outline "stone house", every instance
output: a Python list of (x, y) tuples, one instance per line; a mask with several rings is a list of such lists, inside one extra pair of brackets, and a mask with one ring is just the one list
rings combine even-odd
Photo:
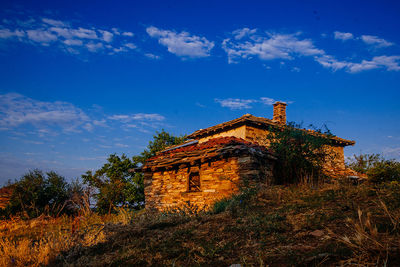
[[(168, 148), (147, 161), (143, 168), (146, 203), (146, 207), (160, 210), (179, 206), (186, 203), (202, 206), (210, 205), (218, 200), (229, 196), (238, 191), (241, 184), (260, 182), (269, 184), (272, 180), (272, 171), (275, 159), (272, 153), (268, 150), (269, 142), (268, 137), (272, 127), (286, 127), (286, 103), (276, 102), (274, 106), (273, 120), (246, 114), (239, 118), (204, 129), (196, 131), (188, 136), (189, 141), (181, 145)], [(352, 171), (345, 168), (343, 148), (356, 142), (333, 136), (328, 136), (315, 131), (301, 129), (312, 135), (330, 138), (330, 145), (324, 149), (331, 155), (332, 160), (326, 164), (325, 168), (328, 173), (344, 175), (355, 175)]]
[(179, 206), (190, 203), (201, 207), (208, 206), (221, 199), (236, 193), (242, 185), (251, 185), (255, 183), (265, 183), (272, 179), (273, 162), (276, 160), (266, 148), (235, 137), (217, 137), (201, 143), (196, 140), (169, 149), (148, 160), (143, 167), (146, 204), (146, 208), (162, 210)]

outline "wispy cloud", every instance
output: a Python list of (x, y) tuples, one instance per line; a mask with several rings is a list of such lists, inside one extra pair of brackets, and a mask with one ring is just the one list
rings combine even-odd
[[(277, 100), (267, 97), (261, 97), (258, 99), (246, 99), (234, 98), (218, 99), (219, 98), (213, 99), (223, 107), (229, 108), (233, 110), (247, 109), (251, 109), (253, 107), (252, 104), (259, 103), (266, 105), (273, 105)], [(286, 102), (290, 103), (294, 103), (291, 101), (286, 101)]]
[(125, 36), (133, 37), (135, 35), (131, 32), (123, 32), (122, 35)]
[(280, 59), (291, 60), (295, 57), (300, 56), (312, 56), (325, 54), (323, 50), (316, 48), (310, 39), (301, 39), (299, 34), (284, 34), (274, 33), (258, 34), (255, 29), (251, 30), (247, 28), (232, 31), (232, 37), (224, 40), (223, 39), (222, 46), (227, 54), (229, 63), (234, 63), (241, 59), (250, 59), (254, 57), (257, 57), (262, 60), (267, 60)]
[(84, 52), (97, 53), (114, 54), (122, 52), (127, 52), (137, 47), (132, 43), (131, 38), (134, 34), (130, 32), (124, 32), (121, 34), (117, 28), (108, 29), (104, 29), (92, 27), (86, 27), (83, 25), (73, 25), (72, 23), (45, 17), (36, 17), (26, 21), (22, 21), (17, 19), (13, 20), (3, 20), (3, 24), (0, 27), (0, 41), (17, 41), (33, 45), (48, 46), (53, 46), (58, 48), (67, 53), (76, 54), (80, 54)]
[(394, 45), (394, 43), (392, 43), (376, 36), (368, 35), (362, 35), (361, 38), (361, 40), (365, 43), (374, 47), (374, 48), (378, 48), (387, 47)]
[(329, 68), (335, 71), (343, 69), (350, 73), (356, 73), (368, 70), (379, 69), (384, 69), (390, 71), (400, 71), (400, 56), (376, 56), (369, 60), (363, 60), (359, 63), (355, 62), (343, 61), (338, 60), (333, 57), (329, 55), (323, 55), (314, 59), (318, 62), (324, 67)]
[[(228, 63), (236, 63), (244, 59), (248, 59), (257, 58), (263, 61), (266, 61), (279, 59), (284, 64), (286, 60), (293, 60), (302, 57), (310, 57), (323, 66), (334, 71), (341, 70), (351, 73), (356, 73), (369, 70), (377, 69), (381, 69), (389, 71), (400, 71), (400, 56), (394, 55), (387, 55), (375, 56), (371, 59), (363, 59), (359, 62), (344, 60), (337, 60), (334, 55), (330, 55), (324, 50), (316, 47), (311, 39), (307, 39), (301, 38), (302, 33), (288, 34), (272, 33), (258, 34), (257, 30), (247, 28), (243, 28), (232, 32), (231, 37), (226, 39), (222, 42), (222, 46), (228, 56)], [(391, 43), (373, 36), (368, 36), (362, 35), (361, 40), (377, 47), (381, 47), (391, 45)], [(345, 40), (356, 39), (352, 33), (340, 32), (335, 32), (335, 39)], [(294, 67), (291, 71), (298, 71), (301, 69)]]
[(45, 102), (32, 99), (15, 93), (6, 94), (0, 95), (0, 124), (1, 126), (13, 128), (22, 125), (32, 125), (37, 128), (42, 128), (48, 126), (56, 126), (60, 127), (65, 131), (76, 131), (80, 128), (85, 128), (89, 122), (89, 117), (80, 109), (69, 103), (57, 101), (55, 102)]
[(383, 149), (382, 153), (383, 153), (385, 157), (390, 158), (398, 159), (399, 161), (400, 157), (400, 147), (387, 147)]
[(154, 59), (160, 59), (160, 56), (150, 53), (145, 53), (144, 55), (149, 58)]
[(149, 26), (146, 30), (151, 37), (156, 38), (161, 45), (166, 46), (169, 52), (181, 57), (197, 58), (206, 57), (210, 56), (210, 51), (214, 46), (214, 42), (208, 40), (204, 37), (196, 36), (184, 31), (178, 33), (174, 31), (168, 30), (164, 30), (157, 28), (153, 26)]
[(114, 115), (107, 117), (109, 118), (107, 119), (120, 121), (126, 123), (134, 121), (161, 121), (165, 120), (165, 117), (159, 114), (153, 113), (137, 113), (135, 114), (128, 115), (124, 114)]
[(60, 132), (69, 133), (94, 132), (97, 126), (108, 130), (117, 129), (135, 129), (140, 131), (144, 131), (148, 128), (157, 128), (164, 125), (163, 122), (166, 118), (160, 114), (154, 113), (143, 113), (107, 115), (102, 113), (95, 116), (89, 116), (86, 112), (70, 103), (60, 101), (50, 102), (40, 101), (16, 93), (0, 94), (0, 129), (7, 131), (18, 129), (24, 129), (24, 127), (34, 127), (28, 131), (39, 137), (57, 136)]
[(344, 41), (354, 39), (354, 35), (351, 33), (347, 32), (343, 32), (335, 31), (334, 34), (334, 38), (340, 40)]
[(214, 100), (222, 106), (222, 107), (226, 107), (232, 109), (249, 109), (253, 107), (249, 104), (256, 102), (256, 100), (250, 99), (243, 99), (233, 98), (230, 98), (226, 99), (216, 99)]
[(265, 97), (261, 97), (260, 100), (263, 104), (268, 105), (272, 105), (277, 101), (272, 98)]
[(382, 48), (392, 46), (395, 44), (377, 36), (369, 35), (362, 35), (359, 37), (355, 37), (352, 33), (335, 31), (334, 34), (334, 39), (343, 40), (341, 41), (354, 40), (360, 40), (366, 44), (374, 48)]
[(129, 147), (129, 145), (120, 143), (116, 143), (115, 145), (116, 147), (125, 148)]

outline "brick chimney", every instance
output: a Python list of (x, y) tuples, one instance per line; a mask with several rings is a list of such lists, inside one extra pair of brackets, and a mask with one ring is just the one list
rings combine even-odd
[(281, 125), (285, 125), (286, 123), (286, 108), (287, 104), (283, 102), (278, 102), (280, 101), (273, 103), (273, 109), (274, 107), (273, 114), (273, 121)]

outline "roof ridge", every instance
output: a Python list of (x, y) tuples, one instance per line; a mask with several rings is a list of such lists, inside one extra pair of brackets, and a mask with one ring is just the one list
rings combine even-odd
[[(289, 125), (280, 125), (272, 120), (264, 117), (260, 117), (249, 114), (245, 114), (241, 116), (241, 117), (209, 127), (204, 129), (200, 129), (187, 136), (193, 139), (195, 139), (204, 136), (210, 135), (214, 132), (218, 132), (226, 128), (233, 127), (238, 125), (248, 123), (246, 122), (254, 123), (259, 126), (267, 126), (265, 125), (272, 126), (281, 128)], [(331, 136), (327, 134), (321, 133), (317, 131), (309, 129), (304, 129), (292, 127), (295, 129), (305, 131), (311, 134), (323, 136), (330, 139), (341, 143), (345, 145), (354, 145), (355, 141), (345, 139), (338, 137), (334, 135)]]

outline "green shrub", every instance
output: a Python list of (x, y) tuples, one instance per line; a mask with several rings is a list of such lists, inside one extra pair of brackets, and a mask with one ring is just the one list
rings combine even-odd
[(75, 184), (73, 187), (65, 181), (65, 178), (52, 171), (45, 174), (41, 171), (36, 169), (22, 176), (21, 178), (10, 185), (12, 189), (12, 194), (9, 202), (6, 208), (3, 212), (3, 215), (7, 216), (19, 214), (30, 218), (39, 216), (43, 213), (54, 216), (64, 213), (72, 213), (73, 206), (67, 206), (67, 201), (71, 199), (72, 195), (80, 190), (80, 185)]
[(314, 130), (314, 134), (310, 134), (310, 131), (302, 129), (300, 124), (291, 123), (284, 127), (272, 127), (269, 129), (270, 133), (267, 137), (266, 141), (270, 143), (270, 147), (277, 159), (274, 170), (275, 183), (282, 184), (304, 182), (319, 182), (324, 177), (323, 170), (323, 166), (326, 162), (331, 160), (332, 155), (326, 153), (325, 147), (331, 144), (330, 136), (333, 136), (327, 128), (324, 132), (320, 129)]
[(214, 203), (212, 211), (214, 214), (218, 214), (225, 211), (231, 202), (231, 199), (223, 199)]
[(225, 198), (220, 200), (213, 204), (212, 213), (217, 214), (226, 211), (230, 211), (232, 215), (235, 215), (239, 207), (240, 208), (244, 208), (248, 206), (250, 202), (250, 201), (257, 192), (256, 188), (249, 187), (245, 188), (241, 188), (240, 194), (234, 195), (230, 198)]
[(379, 183), (395, 181), (400, 181), (400, 162), (393, 159), (389, 160), (385, 159), (382, 155), (378, 154), (362, 154), (358, 155), (354, 155), (352, 159), (347, 164), (348, 167), (358, 172), (367, 174), (370, 181), (374, 183)]
[(348, 167), (360, 173), (367, 173), (367, 171), (375, 166), (375, 165), (383, 160), (383, 157), (379, 154), (362, 154), (358, 155), (353, 155), (353, 158), (349, 160), (351, 161), (347, 163), (347, 167)]
[(379, 183), (393, 181), (399, 181), (400, 183), (400, 162), (398, 162), (394, 160), (379, 160), (381, 161), (375, 163), (373, 167), (370, 168), (367, 172), (367, 173), (369, 180), (375, 183)]

